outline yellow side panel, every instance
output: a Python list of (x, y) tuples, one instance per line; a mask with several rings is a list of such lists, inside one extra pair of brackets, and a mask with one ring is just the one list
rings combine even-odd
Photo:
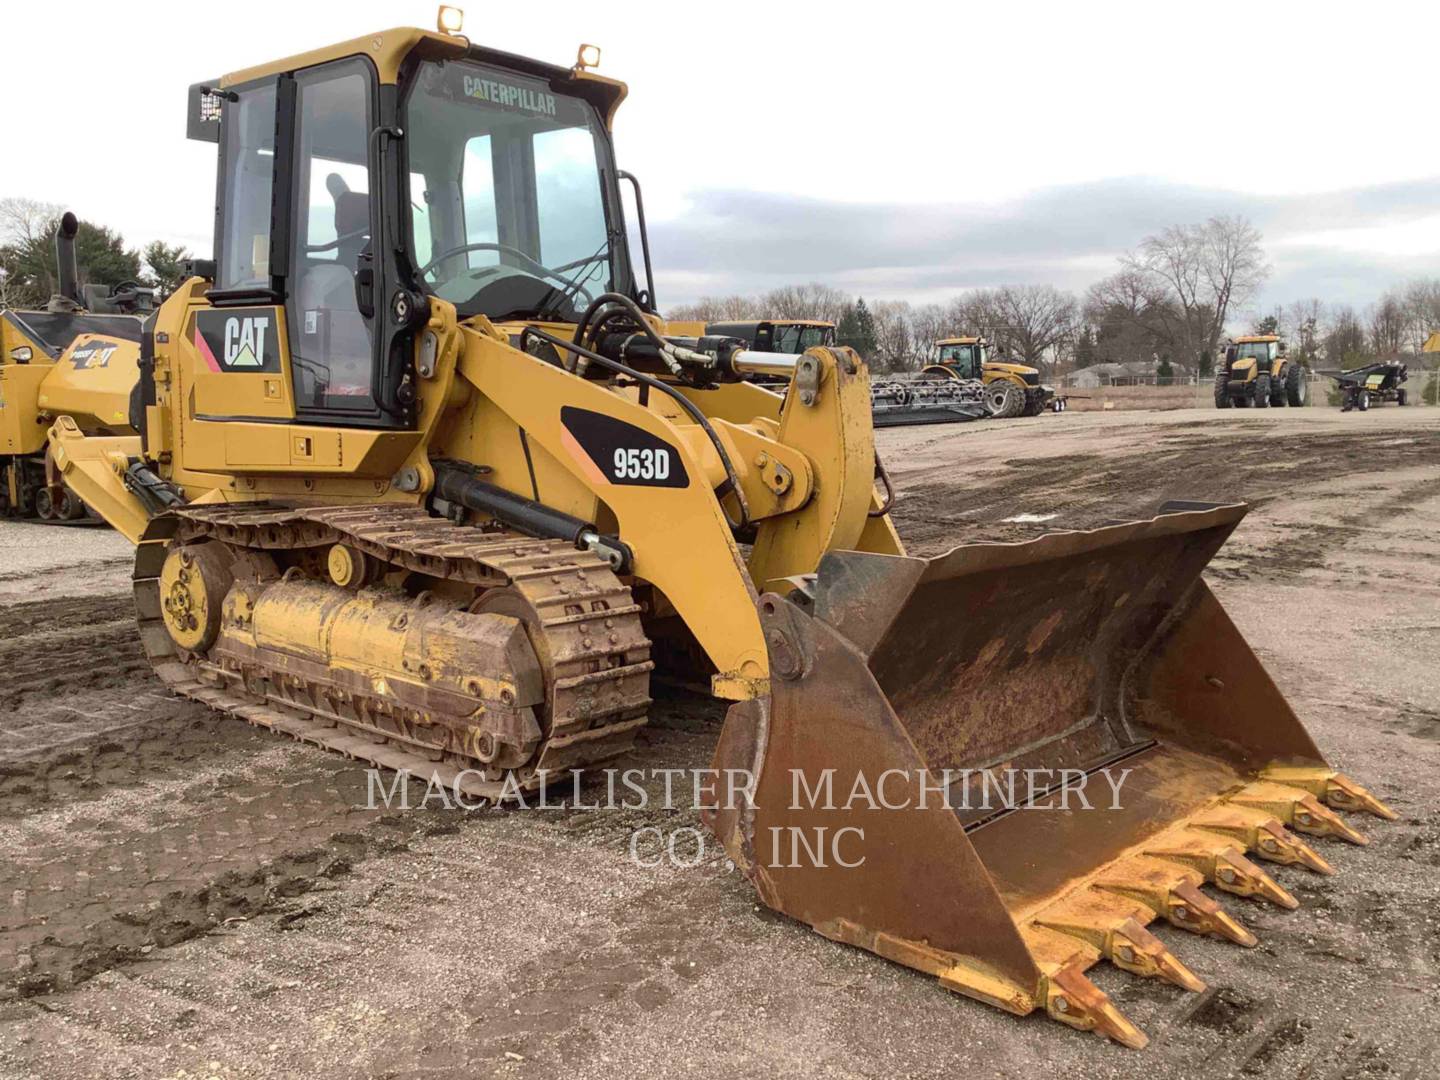
[(290, 462), (288, 431), (278, 426), (232, 424), (225, 424), (219, 433), (224, 449), (225, 464), (232, 466), (288, 466)]
[(595, 521), (602, 505), (594, 492), (574, 476), (571, 466), (558, 460), (540, 440), (525, 432), (488, 397), (475, 394), (447, 435), (437, 443), (442, 454), (467, 461), (484, 463), (491, 471), (486, 477), (487, 481), (587, 521)]
[(261, 318), (269, 321), (278, 338), (278, 347), (279, 370), (249, 372), (232, 368), (222, 369), (214, 357), (203, 357), (197, 341), (196, 316), (192, 314), (184, 339), (180, 344), (182, 355), (189, 354), (191, 358), (190, 369), (193, 373), (193, 416), (202, 419), (217, 417), (258, 418), (269, 420), (290, 420), (295, 416), (286, 321), (280, 307), (239, 309), (233, 317), (237, 333), (251, 321)]
[(341, 432), (325, 429), (302, 429), (281, 425), (228, 422), (215, 425), (196, 425), (197, 429), (217, 427), (224, 446), (225, 464), (234, 467), (289, 467), (335, 469), (341, 465), (343, 444)]
[(69, 415), (86, 431), (98, 429), (117, 434), (132, 434), (128, 420), (129, 398), (138, 378), (139, 343), (99, 334), (82, 334), (61, 355), (40, 388), (37, 405), (49, 415)]
[(36, 404), (40, 386), (54, 367), (49, 364), (0, 364), (0, 454), (32, 454), (45, 446), (48, 425), (40, 415)]

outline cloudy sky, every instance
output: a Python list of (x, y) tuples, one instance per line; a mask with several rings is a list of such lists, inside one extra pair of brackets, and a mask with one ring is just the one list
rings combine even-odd
[[(631, 84), (615, 130), (620, 162), (644, 180), (662, 304), (819, 279), (871, 297), (939, 301), (971, 286), (1040, 281), (1078, 289), (1113, 269), (1116, 255), (1165, 225), (1242, 212), (1262, 229), (1274, 271), (1261, 305), (1313, 296), (1362, 304), (1403, 277), (1440, 274), (1439, 4), (1398, 3), (1192, 2), (840, 3), (600, 3), (472, 4), (465, 29), (473, 40), (567, 65), (582, 40), (603, 47), (602, 71)], [(45, 199), (117, 228), (135, 245), (157, 237), (209, 254), (213, 206), (213, 147), (184, 140), (185, 89), (193, 81), (396, 24), (434, 25), (432, 3), (264, 1), (201, 6), (158, 0), (129, 5), (78, 0), (64, 6), (12, 5), (6, 14), (7, 56), (0, 78), (10, 138), (0, 193)]]

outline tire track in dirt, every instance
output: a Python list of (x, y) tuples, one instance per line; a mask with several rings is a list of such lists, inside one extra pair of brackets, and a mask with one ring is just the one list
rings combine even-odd
[(324, 880), (347, 873), (357, 861), (402, 848), (409, 839), (441, 826), (443, 812), (405, 813), (366, 809), (367, 777), (352, 763), (288, 741), (262, 740), (263, 749), (244, 747), (215, 755), (191, 772), (122, 792), (108, 787), (103, 802), (65, 802), (50, 810), (0, 821), (0, 896), (8, 901), (0, 913), (0, 1001), (68, 989), (102, 972), (232, 921), (282, 909)]
[(128, 685), (149, 669), (136, 633), (133, 602), (129, 595), (110, 595), (92, 598), (70, 598), (33, 601), (0, 608), (0, 671), (5, 674), (0, 686), (0, 727), (12, 726), (5, 716), (37, 705), (43, 708), (61, 696)]
[(0, 609), (0, 669), (6, 672), (0, 704), (0, 1000), (63, 990), (116, 966), (239, 918), (276, 910), (363, 859), (395, 848), (436, 821), (434, 814), (402, 815), (359, 809), (366, 797), (366, 773), (346, 760), (268, 736), (242, 722), (173, 696), (154, 679), (138, 643), (129, 595), (33, 601)]
[[(935, 554), (959, 543), (980, 540), (1020, 540), (1063, 528), (1091, 528), (1108, 521), (1150, 515), (1167, 499), (1182, 498), (1222, 502), (1244, 499), (1257, 506), (1277, 497), (1306, 496), (1346, 476), (1412, 466), (1421, 453), (1440, 457), (1440, 433), (1421, 430), (1398, 443), (1392, 431), (1357, 435), (1323, 433), (1264, 437), (1244, 441), (1232, 449), (1204, 435), (1167, 434), (1146, 450), (1007, 459), (1001, 471), (987, 467), (968, 473), (953, 466), (941, 479), (915, 481), (913, 474), (896, 480), (901, 493), (894, 512), (902, 536), (917, 554)], [(1040, 523), (1010, 523), (1002, 519), (1025, 513), (1056, 515)], [(1306, 463), (1303, 473), (1292, 467), (1297, 460)]]

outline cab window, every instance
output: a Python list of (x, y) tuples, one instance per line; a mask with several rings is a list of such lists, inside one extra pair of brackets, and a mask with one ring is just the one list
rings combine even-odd
[(604, 124), (593, 105), (543, 80), (467, 61), (424, 62), (412, 78), (404, 109), (413, 236), (429, 235), (429, 256), (417, 264), (426, 290), (456, 305), (462, 317), (480, 313), (496, 319), (542, 316), (573, 321), (600, 293), (630, 288), (618, 224), (612, 225), (607, 197), (615, 175)]
[(225, 102), (222, 183), (216, 288), (224, 290), (270, 287), (269, 256), (276, 117), (276, 90), (274, 83), (238, 91), (238, 100)]
[(371, 71), (364, 61), (350, 60), (320, 67), (297, 75), (294, 196), (295, 214), (288, 297), (292, 373), (297, 409), (304, 412), (373, 414), (372, 378), (375, 352), (372, 341), (373, 321), (360, 311), (355, 278), (372, 253), (372, 212), (368, 138), (371, 128)]
[(772, 349), (778, 353), (796, 353), (804, 351), (800, 346), (800, 327), (793, 325), (787, 326), (777, 326), (775, 330)]

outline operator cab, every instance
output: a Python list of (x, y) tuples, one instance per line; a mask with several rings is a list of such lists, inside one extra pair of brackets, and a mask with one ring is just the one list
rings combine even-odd
[(752, 351), (791, 354), (801, 354), (811, 347), (820, 346), (833, 347), (836, 343), (834, 323), (816, 320), (759, 320), (755, 321), (728, 321), (709, 323), (704, 330), (707, 335), (742, 339)]
[(775, 334), (773, 351), (780, 353), (799, 354), (814, 346), (833, 346), (835, 342), (835, 329), (832, 324), (817, 322), (775, 323)]
[(1268, 334), (1239, 338), (1235, 343), (1226, 348), (1226, 362), (1232, 365), (1237, 361), (1256, 360), (1261, 371), (1269, 371), (1275, 360), (1285, 355), (1284, 347), (1277, 337)]
[(961, 379), (981, 380), (987, 352), (987, 345), (983, 338), (964, 337), (944, 340), (938, 343), (939, 353), (939, 364), (952, 368)]
[(205, 334), (211, 370), (281, 373), (286, 367), (294, 417), (340, 426), (405, 427), (414, 422), (414, 335), (428, 316), (427, 294), (454, 304), (458, 317), (573, 323), (599, 294), (617, 291), (649, 304), (632, 279), (607, 118), (624, 93), (621, 83), (477, 47), (460, 37), (409, 32), (415, 37), (380, 56), (345, 45), (306, 57), (233, 76), (221, 86), (198, 85), (191, 90), (191, 135), (220, 143), (214, 285), (206, 297), (213, 308), (235, 309), (240, 330)]

